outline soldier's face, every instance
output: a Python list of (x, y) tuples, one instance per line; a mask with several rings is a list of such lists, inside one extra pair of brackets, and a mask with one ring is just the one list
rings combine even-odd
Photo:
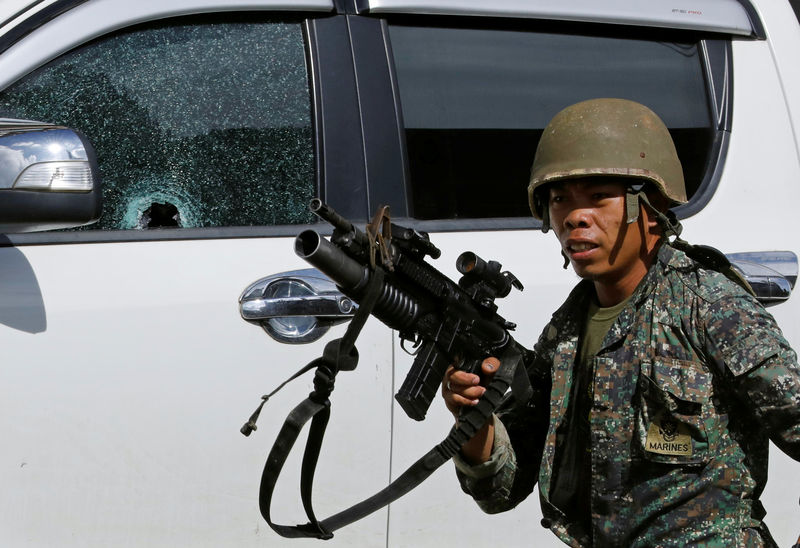
[(625, 185), (613, 177), (593, 177), (595, 178), (572, 179), (552, 185), (549, 190), (549, 208), (551, 224), (565, 254), (579, 277), (594, 280), (601, 306), (610, 306), (630, 295), (647, 272), (660, 238), (655, 220), (650, 218), (646, 208), (641, 208), (638, 222), (627, 224)]

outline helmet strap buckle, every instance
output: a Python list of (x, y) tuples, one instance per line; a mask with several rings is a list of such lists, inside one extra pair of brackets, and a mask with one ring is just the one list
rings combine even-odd
[(546, 234), (551, 228), (548, 200), (544, 200), (541, 192), (534, 194), (533, 199), (534, 209), (539, 212), (542, 221), (541, 232)]
[(549, 208), (542, 208), (542, 225), (541, 229), (542, 233), (548, 233), (551, 227), (550, 223)]
[(626, 209), (627, 223), (632, 224), (638, 220), (640, 209), (640, 197), (644, 195), (643, 189), (644, 187), (644, 183), (635, 183), (633, 184), (629, 184), (626, 189)]
[[(638, 217), (640, 202), (649, 208), (649, 209), (657, 219), (665, 238), (669, 239), (671, 236), (679, 237), (683, 228), (674, 212), (670, 210), (664, 213), (655, 208), (650, 202), (646, 194), (643, 190), (644, 184), (636, 184), (628, 186), (626, 201), (628, 219), (628, 223), (634, 222)], [(632, 208), (631, 202), (635, 202), (636, 217), (631, 220)]]

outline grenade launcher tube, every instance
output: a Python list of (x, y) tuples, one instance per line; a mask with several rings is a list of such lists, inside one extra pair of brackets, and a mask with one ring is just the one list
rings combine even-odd
[(348, 292), (358, 293), (366, 286), (368, 279), (368, 272), (366, 267), (349, 257), (337, 247), (326, 240), (313, 230), (305, 230), (296, 237), (295, 244), (295, 253), (328, 276), (338, 285)]
[[(315, 230), (306, 230), (299, 234), (295, 241), (295, 251), (297, 255), (328, 276), (342, 289), (343, 293), (360, 302), (369, 281), (369, 268), (350, 257), (338, 247), (322, 237)], [(410, 296), (385, 280), (373, 314), (391, 328), (403, 331), (415, 323), (422, 308), (419, 300)]]

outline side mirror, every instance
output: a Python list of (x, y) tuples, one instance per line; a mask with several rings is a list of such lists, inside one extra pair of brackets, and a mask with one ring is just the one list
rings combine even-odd
[(100, 217), (102, 201), (99, 173), (94, 152), (89, 142), (79, 133), (69, 128), (36, 122), (4, 119), (0, 119), (0, 233), (13, 232), (30, 232), (80, 226), (94, 222)]
[(726, 255), (733, 267), (747, 280), (754, 292), (757, 299), (766, 307), (773, 306), (788, 300), (795, 285), (798, 275), (798, 258), (792, 251), (762, 251), (760, 252), (752, 252), (730, 253)]

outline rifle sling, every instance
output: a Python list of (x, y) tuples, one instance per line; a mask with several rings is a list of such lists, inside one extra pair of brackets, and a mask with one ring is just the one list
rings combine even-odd
[[(326, 347), (323, 357), (313, 361), (302, 370), (308, 370), (313, 365), (317, 366), (314, 392), (291, 411), (283, 425), (265, 463), (260, 486), (259, 505), (262, 516), (274, 531), (285, 538), (309, 538), (331, 539), (334, 531), (356, 521), (391, 503), (412, 490), (457, 453), (463, 444), (474, 436), (496, 409), (512, 382), (515, 372), (523, 357), (517, 352), (508, 352), (511, 358), (494, 378), (477, 405), (463, 409), (457, 425), (452, 428), (447, 438), (433, 448), (385, 488), (374, 495), (320, 522), (314, 513), (311, 499), (314, 475), (324, 434), (330, 415), (330, 402), (328, 398), (333, 389), (333, 380), (337, 371), (354, 368), (358, 356), (353, 344), (371, 311), (378, 296), (383, 279), (381, 269), (376, 269), (369, 285), (366, 297), (356, 313), (343, 338), (329, 343)], [(311, 421), (301, 469), (301, 498), (309, 523), (293, 526), (276, 524), (271, 520), (270, 511), (274, 489), (283, 466), (301, 430), (310, 419)]]
[[(316, 403), (308, 397), (289, 414), (267, 459), (262, 476), (259, 501), (262, 516), (276, 533), (287, 538), (309, 537), (323, 539), (333, 538), (332, 532), (364, 517), (405, 495), (426, 479), (439, 467), (452, 458), (486, 421), (500, 402), (509, 384), (506, 378), (493, 380), (478, 405), (464, 411), (457, 427), (452, 429), (445, 440), (433, 448), (385, 488), (374, 495), (320, 522), (314, 515), (311, 500), (314, 473), (325, 430), (330, 414), (330, 402)], [(274, 488), (284, 463), (302, 428), (310, 418), (311, 424), (304, 454), (301, 475), (301, 496), (309, 523), (302, 525), (288, 526), (273, 523), (270, 517), (270, 508)]]

